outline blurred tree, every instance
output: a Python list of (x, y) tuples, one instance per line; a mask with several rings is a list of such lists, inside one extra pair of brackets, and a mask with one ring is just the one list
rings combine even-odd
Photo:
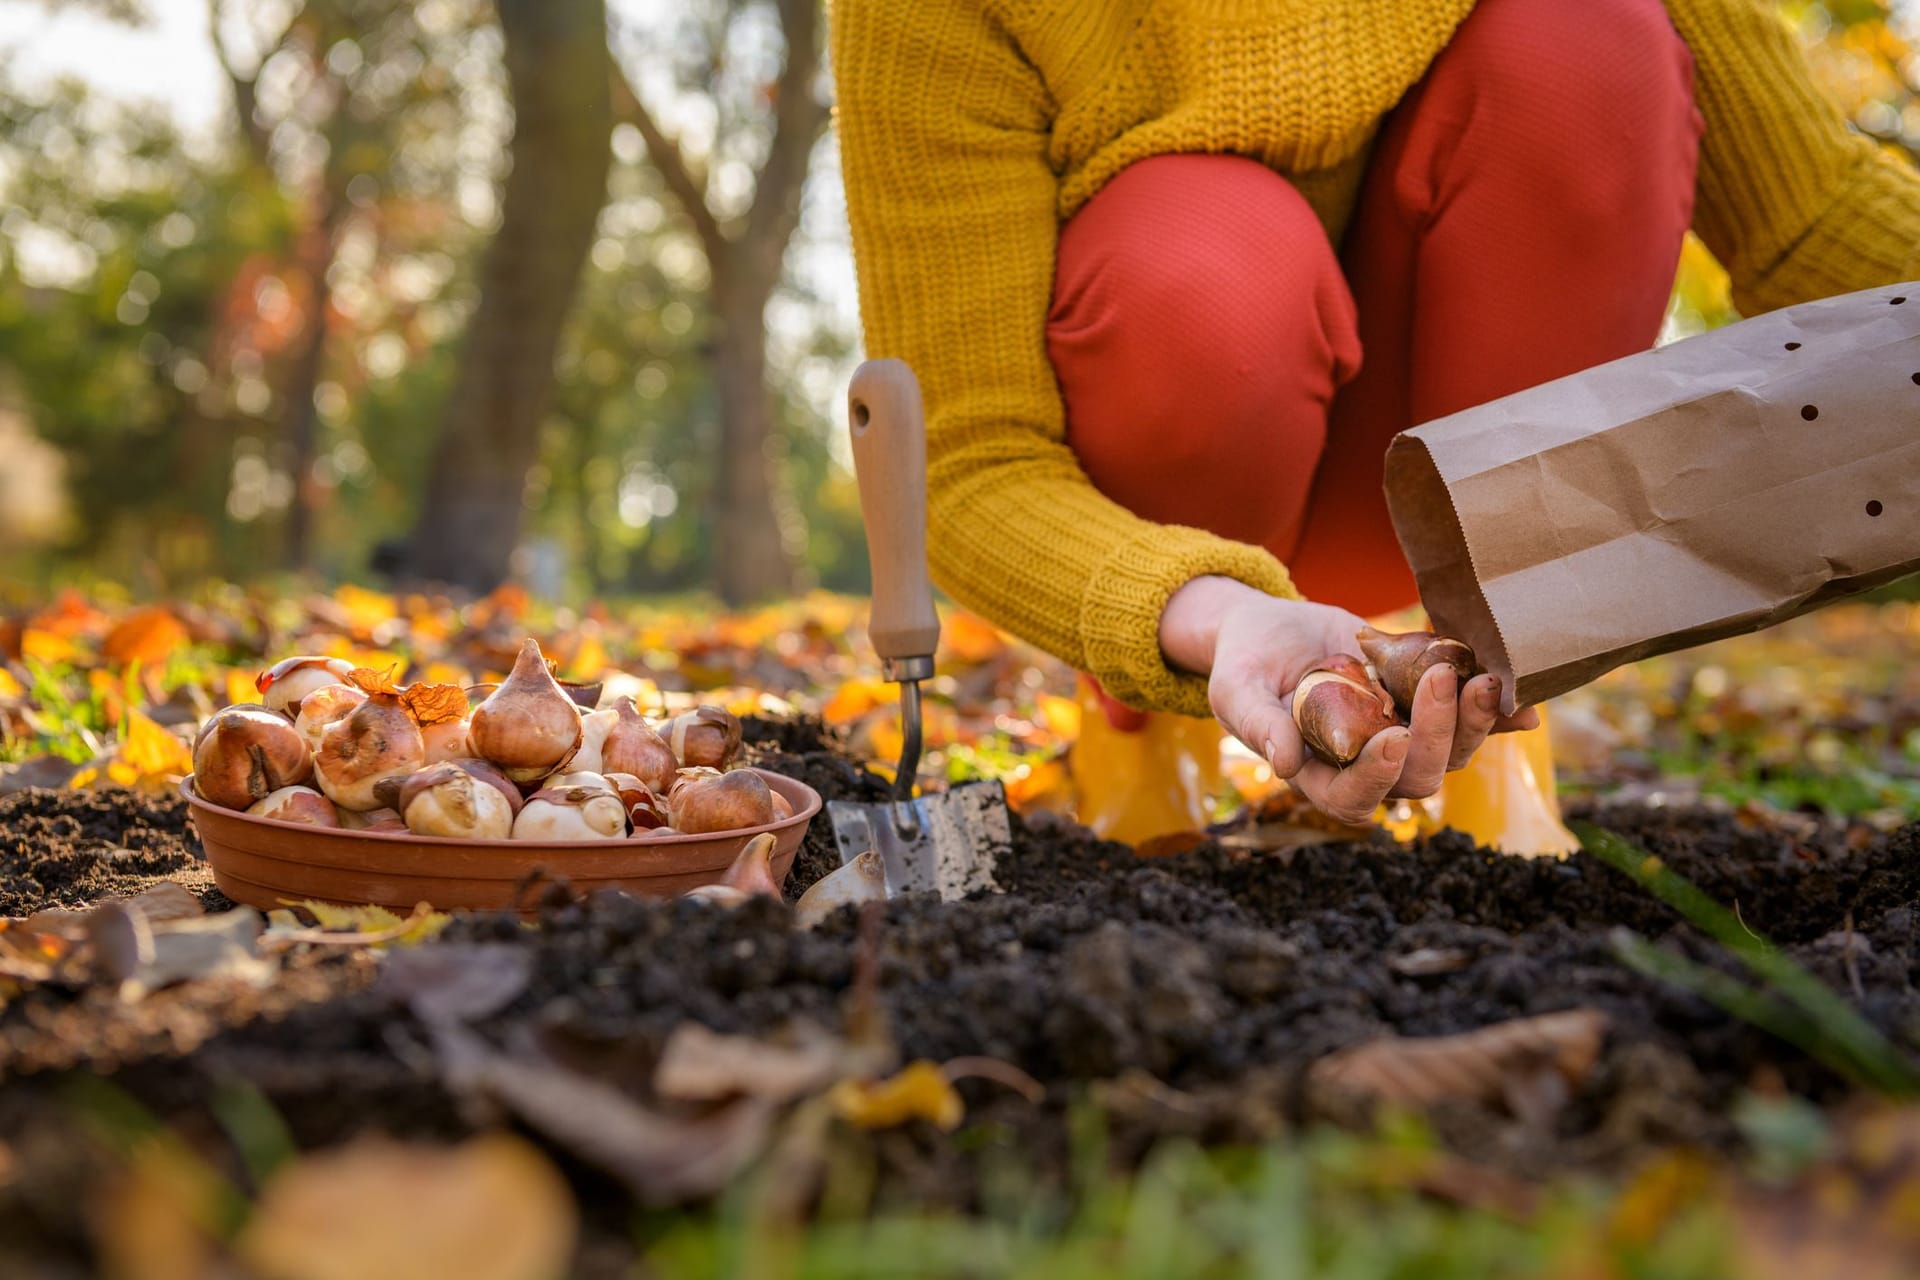
[[(819, 0), (780, 0), (759, 4), (715, 0), (682, 10), (670, 67), (650, 58), (644, 71), (663, 72), (668, 95), (703, 99), (704, 144), (693, 146), (688, 129), (671, 136), (636, 88), (643, 80), (616, 67), (616, 107), (621, 120), (634, 126), (705, 259), (712, 330), (710, 363), (719, 407), (717, 479), (710, 508), (714, 587), (725, 602), (739, 604), (790, 592), (795, 584), (791, 556), (779, 519), (773, 451), (775, 413), (767, 372), (767, 307), (782, 278), (787, 246), (799, 222), (801, 194), (811, 159), (830, 112), (820, 91), (821, 45)], [(761, 73), (768, 47), (784, 49), (776, 77)]]
[(486, 591), (506, 578), (522, 522), (528, 478), (539, 452), (541, 423), (552, 385), (554, 356), (605, 195), (611, 118), (606, 60), (606, 17), (602, 0), (497, 0), (515, 119), (500, 228), (481, 263), (479, 304), (468, 324), (459, 369), (441, 417), (440, 433), (427, 477), (425, 498), (407, 549), (405, 571), (419, 577)]

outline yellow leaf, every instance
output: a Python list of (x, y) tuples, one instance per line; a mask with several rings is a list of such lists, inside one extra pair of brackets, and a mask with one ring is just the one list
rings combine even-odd
[(123, 762), (137, 771), (141, 781), (179, 778), (193, 771), (192, 754), (186, 744), (137, 709), (129, 707), (126, 712), (125, 735), (117, 762)]
[(493, 1133), (451, 1148), (401, 1144), (385, 1138), (365, 1137), (342, 1149), (303, 1157), (273, 1176), (234, 1248), (250, 1272), (287, 1280), (366, 1280), (371, 1277), (456, 1276), (466, 1280), (547, 1280), (567, 1274), (578, 1226), (576, 1209), (567, 1183), (542, 1154), (524, 1139)]
[(566, 665), (569, 678), (581, 681), (591, 681), (599, 678), (614, 666), (597, 634), (588, 631), (582, 638)]
[(464, 687), (469, 684), (473, 683), (468, 672), (464, 669), (442, 661), (434, 661), (426, 665), (419, 678), (420, 683), (433, 684), (450, 684)]
[(229, 704), (253, 704), (262, 703), (263, 699), (257, 688), (255, 675), (238, 668), (230, 668), (226, 671), (224, 682), (226, 697)]
[(23, 687), (13, 675), (3, 667), (0, 667), (0, 697), (6, 697), (15, 698), (24, 697), (25, 691)]
[(46, 664), (74, 663), (84, 657), (83, 651), (66, 638), (53, 632), (30, 627), (24, 631), (21, 642), (22, 657)]
[(378, 941), (410, 946), (434, 937), (451, 922), (451, 916), (430, 910), (425, 902), (418, 905), (413, 915), (403, 918), (384, 908), (372, 905), (344, 905), (309, 899), (298, 901), (284, 900), (291, 906), (307, 912), (315, 918), (323, 930), (360, 934), (387, 934)]
[(922, 1059), (909, 1064), (889, 1080), (874, 1082), (843, 1080), (828, 1095), (839, 1117), (861, 1129), (892, 1128), (913, 1119), (925, 1119), (944, 1131), (953, 1131), (964, 1117), (964, 1106), (957, 1092), (936, 1063)]
[(356, 633), (363, 635), (371, 634), (376, 627), (394, 618), (397, 614), (396, 604), (390, 596), (346, 583), (334, 592), (334, 600), (341, 605), (349, 623)]
[(1072, 699), (1050, 694), (1042, 694), (1037, 701), (1037, 714), (1050, 732), (1065, 743), (1077, 740), (1080, 734), (1081, 714), (1079, 705)]

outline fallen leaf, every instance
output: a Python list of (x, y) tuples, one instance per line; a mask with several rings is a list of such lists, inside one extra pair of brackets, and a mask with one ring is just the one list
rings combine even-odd
[(124, 1174), (105, 1188), (92, 1221), (102, 1274), (109, 1280), (198, 1280), (217, 1275), (215, 1248), (221, 1225), (223, 1201), (233, 1194), (206, 1165), (190, 1154), (176, 1139), (164, 1138), (142, 1142), (132, 1153)]
[(150, 923), (201, 917), (206, 914), (205, 909), (197, 898), (183, 886), (174, 881), (162, 881), (123, 901), (128, 906), (141, 912)]
[(1425, 1106), (1444, 1101), (1503, 1102), (1522, 1120), (1538, 1121), (1565, 1101), (1567, 1091), (1580, 1085), (1596, 1061), (1607, 1029), (1607, 1015), (1594, 1009), (1577, 1009), (1503, 1022), (1462, 1034), (1419, 1038), (1386, 1037), (1333, 1053), (1316, 1061), (1309, 1069), (1308, 1086), (1334, 1094), (1405, 1106)]
[[(291, 939), (299, 941), (370, 944), (391, 942), (408, 947), (433, 938), (451, 922), (450, 914), (434, 912), (426, 902), (417, 904), (412, 914), (404, 918), (385, 908), (372, 905), (344, 905), (309, 899), (299, 901), (283, 900), (289, 907), (312, 914), (322, 931), (333, 931), (342, 936), (327, 938), (318, 935)], [(293, 930), (280, 928), (280, 938), (290, 938)]]
[(364, 666), (354, 668), (349, 674), (348, 681), (366, 693), (399, 697), (405, 690), (393, 681), (398, 668), (396, 664), (380, 669)]
[(174, 982), (215, 978), (237, 980), (258, 988), (270, 986), (278, 972), (277, 964), (254, 951), (262, 926), (260, 915), (249, 906), (210, 916), (152, 922), (139, 910), (123, 902), (107, 902), (94, 910), (87, 921), (96, 967), (106, 979), (119, 982), (119, 998), (131, 1002)]
[(925, 1119), (944, 1131), (953, 1131), (964, 1117), (964, 1106), (951, 1081), (936, 1063), (924, 1059), (913, 1061), (892, 1077), (878, 1082), (843, 1080), (828, 1094), (839, 1117), (858, 1128), (873, 1129), (894, 1127), (914, 1119)]
[(69, 786), (82, 771), (96, 771), (102, 760), (88, 765), (48, 755), (0, 768), (0, 796), (35, 788), (56, 788)]
[(654, 1071), (654, 1092), (663, 1098), (681, 1101), (709, 1102), (744, 1095), (781, 1103), (816, 1092), (846, 1072), (847, 1045), (807, 1023), (795, 1028), (788, 1043), (720, 1034), (696, 1022), (683, 1022), (671, 1033)]
[(253, 1272), (279, 1280), (374, 1280), (442, 1276), (471, 1280), (554, 1280), (569, 1271), (579, 1219), (568, 1185), (546, 1157), (522, 1138), (491, 1133), (450, 1148), (403, 1144), (371, 1136), (338, 1150), (305, 1156), (276, 1174), (266, 1186), (255, 1211), (235, 1243), (235, 1253)]
[(134, 783), (172, 783), (193, 772), (192, 752), (184, 742), (137, 709), (128, 707), (124, 722), (124, 737), (115, 762), (128, 766), (135, 774)]
[(101, 643), (101, 656), (120, 666), (135, 664), (150, 666), (163, 664), (172, 654), (185, 646), (189, 639), (186, 630), (167, 607), (155, 605), (136, 609), (124, 617), (109, 630)]
[(402, 705), (420, 725), (430, 725), (464, 719), (468, 713), (469, 705), (464, 687), (452, 684), (428, 684), (416, 683), (407, 687), (401, 695)]
[(380, 987), (389, 994), (407, 1002), (417, 1017), (427, 1023), (468, 1021), (486, 1017), (506, 1006), (525, 989), (532, 972), (528, 948), (504, 944), (457, 944), (441, 943), (393, 955), (386, 961)]

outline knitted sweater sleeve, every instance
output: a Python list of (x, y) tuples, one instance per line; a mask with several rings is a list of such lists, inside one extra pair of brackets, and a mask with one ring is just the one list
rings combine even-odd
[(1276, 595), (1294, 594), (1286, 572), (1266, 551), (1191, 529), (1140, 520), (1096, 491), (1065, 442), (1063, 405), (1044, 342), (1058, 234), (1057, 179), (1047, 159), (1053, 105), (1044, 84), (1008, 33), (980, 11), (979, 0), (836, 0), (832, 14), (836, 115), (867, 355), (905, 359), (922, 383), (928, 418), (930, 564), (945, 592), (1014, 633), (1097, 677), (1116, 698), (1143, 707), (1207, 714), (1205, 680), (1170, 669), (1158, 645), (1158, 617), (1173, 591), (1196, 576), (1224, 574)]
[(1827, 296), (1920, 277), (1920, 174), (1867, 137), (1851, 132), (1811, 78), (1804, 52), (1772, 0), (1667, 0), (1668, 11), (1695, 60), (1695, 99), (1705, 119), (1693, 226), (1730, 273), (1737, 305), (1748, 314)]

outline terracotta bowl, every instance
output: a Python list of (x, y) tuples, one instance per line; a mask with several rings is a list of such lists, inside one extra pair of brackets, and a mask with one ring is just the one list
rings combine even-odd
[(565, 880), (578, 892), (615, 887), (638, 895), (668, 897), (717, 880), (750, 838), (764, 831), (776, 834), (772, 873), (783, 884), (813, 817), (822, 807), (821, 795), (802, 782), (764, 770), (755, 770), (793, 809), (792, 816), (769, 825), (719, 834), (681, 835), (652, 840), (541, 842), (505, 840), (461, 840), (322, 828), (254, 816), (212, 805), (193, 792), (191, 776), (180, 784), (218, 887), (232, 900), (266, 910), (304, 899), (382, 906), (404, 914), (423, 900), (440, 909), (519, 909), (528, 913), (526, 886), (539, 871)]

